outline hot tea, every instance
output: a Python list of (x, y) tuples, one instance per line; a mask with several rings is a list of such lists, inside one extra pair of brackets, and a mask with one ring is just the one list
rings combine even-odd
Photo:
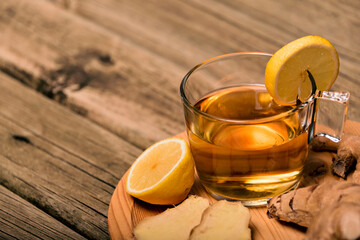
[[(275, 103), (263, 85), (245, 85), (220, 89), (210, 93), (199, 100), (194, 107), (204, 113), (188, 124), (188, 133), (191, 149), (195, 160), (197, 172), (202, 182), (209, 191), (221, 196), (234, 199), (247, 200), (266, 199), (284, 192), (297, 184), (301, 175), (308, 151), (308, 134), (300, 125), (297, 113), (292, 111), (295, 106), (281, 106)], [(206, 114), (211, 115), (210, 119)]]

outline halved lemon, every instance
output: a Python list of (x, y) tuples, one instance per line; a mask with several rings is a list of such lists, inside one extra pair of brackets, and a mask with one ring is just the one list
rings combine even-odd
[(303, 101), (307, 99), (310, 95), (312, 87), (311, 82), (308, 76), (308, 70), (314, 78), (318, 90), (329, 90), (337, 78), (339, 70), (339, 58), (335, 47), (325, 38), (318, 36), (305, 36), (289, 43), (277, 51), (271, 58), (267, 64), (265, 72), (265, 86), (270, 94), (278, 104), (285, 105), (292, 105), (296, 103), (297, 98)]
[(186, 198), (194, 182), (194, 162), (190, 150), (186, 141), (180, 138), (175, 137), (159, 141), (144, 151), (136, 160), (131, 167), (127, 178), (126, 187), (127, 193), (146, 202), (153, 204), (168, 205), (180, 203), (182, 201)]

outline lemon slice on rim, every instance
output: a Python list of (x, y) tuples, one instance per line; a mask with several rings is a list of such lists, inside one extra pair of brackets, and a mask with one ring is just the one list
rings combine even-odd
[(169, 205), (179, 203), (186, 198), (194, 182), (194, 162), (189, 148), (187, 142), (183, 139), (174, 137), (160, 141), (156, 143), (144, 151), (136, 160), (131, 167), (127, 178), (126, 187), (127, 193), (146, 202), (153, 204)]
[(303, 101), (310, 96), (312, 87), (307, 70), (311, 73), (316, 83), (317, 89), (322, 91), (329, 90), (337, 78), (339, 70), (339, 58), (335, 47), (327, 40), (319, 36), (305, 36), (289, 43), (277, 51), (271, 58), (266, 66), (265, 75), (265, 86), (270, 94), (278, 104), (285, 105), (292, 105), (296, 103), (297, 98)]

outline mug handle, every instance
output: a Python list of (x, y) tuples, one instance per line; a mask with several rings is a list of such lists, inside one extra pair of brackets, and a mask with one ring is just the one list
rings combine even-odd
[(347, 114), (348, 107), (350, 95), (350, 92), (322, 91), (317, 90), (316, 83), (311, 73), (307, 69), (308, 76), (311, 83), (313, 99), (312, 105), (309, 110), (310, 110), (310, 114), (309, 135), (308, 142), (310, 143), (315, 136), (322, 136), (327, 138), (334, 142), (339, 142), (343, 133), (343, 130)]
[(323, 91), (317, 91), (314, 101), (314, 108), (315, 112), (314, 127), (313, 131), (312, 136), (323, 136), (330, 139), (334, 142), (339, 142), (343, 133), (344, 124), (346, 119), (349, 102), (350, 94), (349, 92)]

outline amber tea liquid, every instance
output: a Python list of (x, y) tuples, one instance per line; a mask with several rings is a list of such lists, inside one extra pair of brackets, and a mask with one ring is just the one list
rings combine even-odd
[[(244, 124), (227, 121), (217, 121), (201, 115), (191, 121), (188, 125), (188, 133), (191, 149), (196, 165), (197, 173), (205, 186), (212, 194), (234, 199), (253, 201), (259, 199), (267, 199), (290, 189), (296, 185), (301, 175), (308, 151), (308, 134), (300, 128), (299, 117), (294, 113), (285, 114), (293, 107), (278, 106), (271, 98), (264, 86), (258, 85), (249, 85), (222, 89), (211, 93), (197, 102), (194, 106), (201, 111), (221, 119), (246, 120)], [(266, 121), (263, 119), (272, 119)]]

